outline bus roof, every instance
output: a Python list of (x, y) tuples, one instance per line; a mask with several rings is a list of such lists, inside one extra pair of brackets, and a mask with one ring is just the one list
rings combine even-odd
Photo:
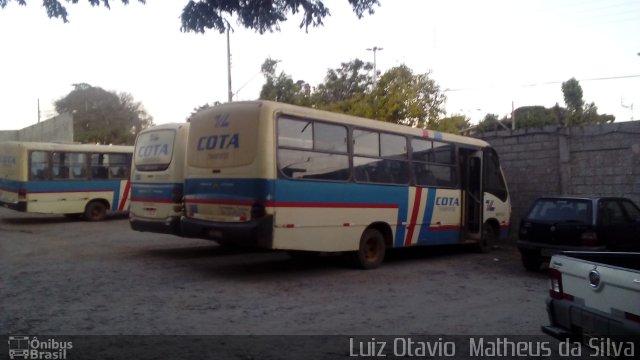
[(90, 152), (101, 152), (124, 153), (133, 153), (133, 146), (119, 145), (109, 145), (89, 144), (67, 143), (40, 142), (20, 141), (7, 141), (5, 142), (0, 142), (0, 146), (7, 146), (17, 148), (24, 148), (30, 150), (67, 151)]
[(310, 117), (321, 120), (325, 119), (333, 122), (367, 128), (428, 138), (434, 140), (442, 140), (481, 148), (489, 146), (489, 143), (480, 139), (426, 129), (417, 128), (359, 117), (333, 112), (277, 102), (262, 100), (244, 101), (221, 104), (202, 111), (203, 113), (218, 110), (222, 107), (231, 107), (258, 106), (264, 111), (272, 113), (283, 113), (294, 116), (305, 117)]
[(180, 123), (168, 123), (156, 125), (153, 126), (145, 129), (141, 131), (141, 133), (146, 132), (158, 130), (171, 129), (178, 129), (184, 126), (189, 126), (189, 122), (184, 122)]

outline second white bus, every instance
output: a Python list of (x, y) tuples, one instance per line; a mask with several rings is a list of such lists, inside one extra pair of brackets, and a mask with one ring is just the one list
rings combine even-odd
[(182, 203), (184, 176), (185, 156), (189, 126), (189, 123), (171, 123), (156, 126), (145, 130), (138, 134), (135, 145), (131, 180), (132, 184), (132, 195), (129, 215), (131, 228), (138, 231), (180, 234), (180, 219), (183, 207)]

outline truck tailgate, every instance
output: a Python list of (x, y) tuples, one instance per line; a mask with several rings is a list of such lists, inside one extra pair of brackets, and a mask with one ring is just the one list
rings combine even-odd
[[(603, 265), (595, 262), (575, 261), (564, 256), (555, 256), (549, 267), (562, 271), (563, 293), (573, 298), (575, 302), (583, 304), (585, 307), (604, 312), (612, 315), (624, 317), (624, 313), (640, 314), (640, 271), (632, 271), (609, 265)], [(636, 294), (635, 298), (629, 294)]]

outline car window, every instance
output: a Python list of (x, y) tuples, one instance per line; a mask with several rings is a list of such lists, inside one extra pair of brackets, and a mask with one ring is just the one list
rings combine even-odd
[(538, 199), (527, 216), (527, 220), (534, 220), (560, 222), (573, 222), (588, 223), (591, 216), (591, 204), (588, 200), (574, 199)]
[(625, 211), (630, 221), (640, 221), (640, 210), (635, 204), (628, 200), (623, 200), (622, 199), (621, 204)]
[(618, 201), (609, 200), (607, 201), (602, 201), (600, 207), (600, 214), (601, 224), (607, 226), (613, 226), (620, 225), (628, 223), (627, 219), (623, 210)]

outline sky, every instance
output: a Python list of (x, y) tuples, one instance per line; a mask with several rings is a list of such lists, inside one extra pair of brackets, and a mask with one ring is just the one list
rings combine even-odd
[[(358, 20), (346, 0), (324, 0), (331, 13), (320, 28), (299, 29), (300, 15), (290, 15), (279, 32), (260, 34), (243, 28), (232, 19), (234, 32), (230, 35), (234, 100), (257, 100), (264, 80), (259, 68), (266, 58), (279, 59), (277, 72), (283, 71), (295, 80), (303, 80), (314, 86), (322, 83), (327, 71), (357, 58), (373, 63), (373, 46), (383, 49), (376, 52), (376, 66), (381, 73), (405, 63), (415, 74), (429, 73), (447, 96), (447, 115), (466, 115), (476, 124), (488, 113), (506, 116), (514, 107), (539, 105), (550, 107), (558, 103), (564, 107), (561, 83), (573, 77), (581, 83), (585, 102), (594, 102), (600, 112), (615, 115), (617, 122), (640, 118), (640, 0), (381, 0), (374, 14)], [(116, 0), (111, 0), (111, 9), (92, 7), (84, 0), (75, 5), (66, 2), (70, 23), (48, 18), (40, 0), (27, 0), (28, 6), (20, 6), (13, 0), (0, 13), (0, 130), (20, 129), (38, 122), (38, 102), (42, 121), (56, 115), (53, 103), (71, 92), (73, 83), (85, 83), (115, 92), (127, 92), (141, 103), (157, 124), (185, 121), (194, 108), (217, 101), (227, 102), (227, 37), (215, 31), (200, 34), (180, 32), (180, 13), (188, 1), (147, 0), (145, 5), (133, 0), (126, 6)]]

